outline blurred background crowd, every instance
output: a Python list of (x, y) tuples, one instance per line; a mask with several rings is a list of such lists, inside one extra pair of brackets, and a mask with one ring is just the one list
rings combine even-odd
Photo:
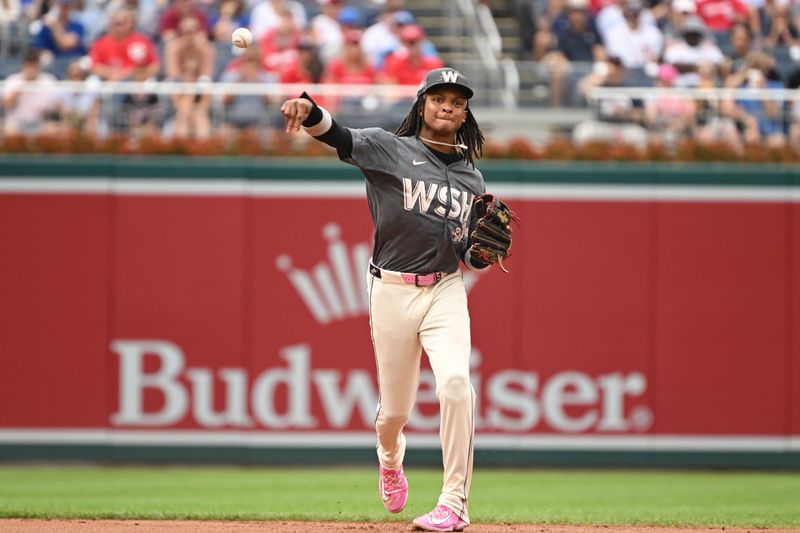
[[(568, 133), (578, 144), (600, 139), (642, 144), (657, 140), (673, 144), (688, 137), (702, 141), (723, 142), (738, 151), (755, 142), (776, 149), (800, 146), (800, 103), (794, 95), (800, 83), (800, 0), (479, 0), (451, 0), (439, 5), (411, 0), (0, 0), (0, 77), (2, 81), (2, 131), (4, 135), (58, 132), (67, 129), (92, 135), (153, 133), (167, 137), (203, 139), (227, 129), (280, 128), (279, 97), (271, 94), (201, 90), (166, 93), (155, 89), (161, 81), (189, 82), (204, 87), (247, 82), (276, 88), (286, 84), (332, 84), (343, 89), (318, 96), (325, 106), (339, 112), (347, 125), (391, 125), (409, 109), (405, 98), (375, 101), (363, 95), (348, 95), (347, 85), (417, 86), (426, 71), (446, 64), (458, 68), (483, 90), (474, 105), (505, 109), (531, 122), (554, 124), (566, 117)], [(249, 27), (257, 41), (244, 51), (231, 46), (230, 37), (236, 27)], [(143, 82), (136, 91), (107, 91), (107, 82)], [(49, 90), (29, 90), (28, 82), (37, 82)], [(720, 88), (752, 90), (724, 95)]]
[[(259, 94), (225, 94), (214, 103), (210, 93), (170, 94), (167, 103), (158, 93), (145, 91), (115, 96), (114, 116), (102, 112), (100, 91), (23, 91), (22, 82), (66, 80), (86, 83), (132, 81), (136, 82), (167, 81), (206, 83), (214, 82), (272, 84), (418, 84), (424, 73), (444, 64), (411, 13), (396, 3), (345, 5), (339, 0), (323, 0), (312, 6), (293, 0), (171, 0), (34, 0), (20, 4), (18, 0), (2, 0), (3, 42), (3, 133), (34, 133), (77, 125), (99, 135), (111, 128), (132, 132), (157, 129), (165, 135), (207, 137), (213, 128), (242, 128), (275, 125), (275, 102)], [(231, 32), (238, 27), (249, 27), (258, 41), (244, 51), (231, 46)], [(210, 111), (213, 104), (224, 108), (224, 120), (213, 124)], [(327, 106), (341, 103), (328, 99)]]

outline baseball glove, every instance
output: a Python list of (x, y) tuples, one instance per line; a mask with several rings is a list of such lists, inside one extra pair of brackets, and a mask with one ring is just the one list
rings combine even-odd
[(469, 254), (471, 263), (480, 268), (493, 264), (498, 263), (503, 272), (508, 272), (503, 265), (503, 260), (508, 256), (511, 245), (511, 229), (510, 224), (512, 220), (518, 221), (517, 216), (509, 209), (507, 205), (492, 194), (484, 194), (475, 197), (470, 214)]

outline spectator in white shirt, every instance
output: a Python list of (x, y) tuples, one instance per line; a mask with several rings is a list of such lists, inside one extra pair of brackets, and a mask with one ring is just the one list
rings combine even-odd
[(253, 8), (250, 19), (250, 29), (256, 40), (261, 39), (267, 32), (276, 28), (280, 22), (280, 13), (287, 8), (291, 13), (297, 28), (304, 29), (307, 24), (307, 18), (306, 11), (303, 5), (295, 0), (262, 0)]
[(310, 33), (312, 40), (319, 51), (320, 59), (325, 63), (338, 56), (341, 50), (343, 41), (343, 33), (338, 18), (339, 13), (342, 7), (342, 0), (316, 0), (321, 7), (321, 13), (312, 18), (310, 24)]
[(622, 7), (625, 24), (615, 26), (613, 30), (606, 37), (606, 48), (609, 57), (619, 57), (627, 69), (642, 69), (649, 63), (657, 61), (661, 53), (663, 44), (663, 34), (654, 24), (643, 22), (641, 15), (643, 8), (641, 0), (627, 0)]
[(648, 25), (652, 26), (656, 26), (656, 21), (651, 9), (644, 9), (641, 0), (633, 2), (629, 0), (613, 0), (600, 9), (595, 19), (595, 25), (605, 43), (618, 27), (624, 27), (626, 24), (626, 18), (623, 11), (625, 7), (631, 8), (630, 4), (639, 11), (638, 17), (640, 25), (644, 26)]
[(708, 36), (705, 25), (699, 17), (694, 16), (686, 19), (681, 29), (684, 40), (668, 45), (664, 54), (664, 62), (675, 67), (680, 74), (674, 82), (675, 87), (697, 87), (700, 78), (697, 72), (701, 64), (712, 64), (716, 69), (723, 65), (725, 58), (718, 46)]
[[(52, 74), (42, 72), (40, 60), (40, 52), (35, 49), (30, 49), (26, 56), (20, 72), (8, 76), (5, 81), (2, 104), (5, 111), (4, 134), (9, 135), (20, 134), (31, 135), (56, 132), (58, 128), (58, 109), (60, 102), (58, 92), (51, 90), (37, 90), (37, 88), (55, 84), (56, 79)], [(22, 87), (25, 83), (36, 82), (36, 86)]]
[[(81, 132), (89, 136), (97, 136), (104, 128), (101, 118), (101, 100), (99, 91), (91, 90), (79, 91), (65, 90), (60, 92), (60, 112), (62, 123), (62, 132)], [(89, 74), (88, 68), (81, 59), (70, 62), (66, 70), (66, 80), (74, 82), (86, 82)], [(90, 81), (85, 87), (92, 86)]]

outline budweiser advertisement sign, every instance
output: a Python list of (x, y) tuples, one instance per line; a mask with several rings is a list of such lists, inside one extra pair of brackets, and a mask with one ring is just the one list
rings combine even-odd
[[(167, 443), (170, 435), (260, 435), (269, 443), (268, 435), (317, 435), (331, 444), (344, 435), (370, 437), (378, 398), (369, 323), (365, 272), (371, 251), (371, 224), (363, 193), (349, 188), (305, 195), (303, 189), (241, 193), (163, 191), (156, 184), (123, 193), (15, 191), (0, 194), (0, 231), (5, 252), (0, 269), (0, 354), (0, 438), (41, 430), (159, 433)], [(508, 193), (509, 202), (522, 218), (507, 265), (511, 272), (465, 273), (473, 329), (472, 378), (477, 394), (478, 441), (516, 446), (542, 438), (570, 446), (571, 438), (643, 441), (654, 437), (745, 438), (781, 443), (800, 433), (800, 354), (800, 290), (797, 283), (800, 219), (797, 203), (740, 199), (697, 201), (597, 198), (546, 198)], [(432, 444), (439, 430), (435, 378), (424, 357), (418, 399), (408, 425), (409, 434)]]

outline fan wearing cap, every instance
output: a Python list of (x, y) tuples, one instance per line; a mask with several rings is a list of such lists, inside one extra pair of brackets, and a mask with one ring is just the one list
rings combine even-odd
[(700, 80), (698, 70), (701, 65), (712, 65), (717, 69), (723, 66), (725, 58), (722, 52), (713, 40), (707, 37), (706, 27), (700, 18), (695, 16), (691, 16), (685, 19), (681, 28), (682, 40), (672, 43), (664, 50), (664, 62), (673, 65), (680, 74), (674, 82), (676, 87), (697, 87)]
[[(645, 100), (644, 116), (645, 124), (649, 130), (648, 142), (675, 145), (686, 136), (690, 134), (697, 121), (697, 106), (694, 100), (683, 96), (669, 93), (656, 92)], [(678, 70), (671, 64), (661, 64), (658, 70), (657, 77), (657, 87), (667, 89), (672, 88), (679, 74)]]
[(425, 350), (434, 374), (439, 402), (444, 476), (442, 491), (434, 510), (413, 520), (416, 526), (429, 531), (460, 531), (469, 524), (467, 504), (472, 474), (475, 394), (469, 380), (470, 324), (465, 287), (459, 266), (462, 261), (468, 269), (481, 270), (489, 266), (474, 260), (469, 252), (469, 217), (475, 195), (485, 194), (484, 179), (473, 163), (482, 153), (483, 135), (468, 105), (473, 92), (464, 76), (452, 68), (439, 68), (425, 74), (409, 113), (394, 134), (379, 128), (351, 129), (338, 124), (306, 94), (285, 102), (281, 108), (289, 131), (304, 129), (309, 135), (336, 148), (340, 159), (359, 168), (365, 177), (367, 198), (374, 226), (374, 247), (367, 275), (371, 328), (380, 397), (376, 420), (379, 467), (379, 491), (385, 508), (394, 514), (403, 510), (408, 497), (408, 482), (402, 467), (407, 443), (403, 432), (415, 402), (419, 383), (421, 351)]
[(683, 40), (682, 28), (686, 19), (696, 15), (696, 5), (694, 0), (672, 0), (668, 3), (669, 7), (662, 21), (662, 29), (665, 39), (665, 49), (675, 42), (679, 42)]

